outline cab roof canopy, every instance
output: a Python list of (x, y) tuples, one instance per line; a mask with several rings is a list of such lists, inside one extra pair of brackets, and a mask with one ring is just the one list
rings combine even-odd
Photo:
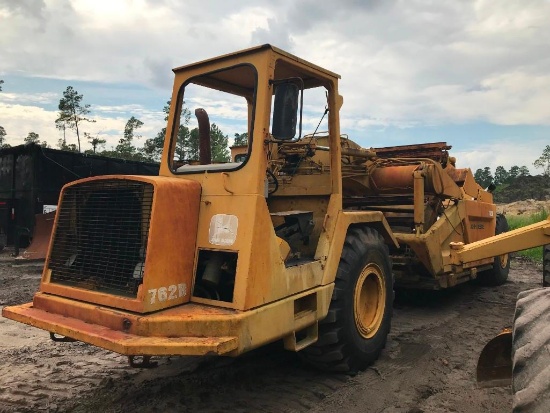
[[(304, 82), (305, 89), (318, 86), (323, 83), (315, 74), (320, 72), (325, 77), (331, 77), (339, 79), (339, 75), (284, 51), (269, 44), (263, 45), (254, 47), (178, 67), (173, 69), (174, 73), (185, 71), (191, 69), (195, 69), (215, 63), (233, 60), (237, 58), (249, 56), (262, 53), (269, 50), (280, 57), (275, 70), (275, 79), (283, 79), (295, 77), (300, 77)], [(218, 72), (214, 72), (204, 76), (200, 76), (197, 83), (216, 88), (216, 84), (220, 83), (233, 85), (232, 89), (239, 95), (245, 95), (254, 88), (255, 76), (246, 76), (246, 66), (238, 66), (233, 70)]]

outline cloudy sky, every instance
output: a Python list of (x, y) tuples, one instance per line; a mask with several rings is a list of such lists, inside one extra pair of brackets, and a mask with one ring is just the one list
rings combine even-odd
[[(341, 75), (340, 92), (345, 97), (341, 115), (342, 131), (364, 146), (371, 147), (445, 141), (453, 146), (451, 153), (458, 158), (457, 166), (470, 168), (525, 165), (534, 173), (541, 173), (532, 166), (550, 140), (550, 0), (342, 0), (335, 2), (312, 0), (201, 0), (0, 0), (0, 79), (4, 80), (0, 94), (0, 125), (6, 129), (8, 144), (18, 145), (31, 130), (54, 147), (61, 136), (54, 124), (62, 92), (70, 85), (84, 96), (84, 103), (90, 104), (96, 123), (84, 125), (84, 131), (108, 140), (107, 147), (115, 145), (128, 119), (133, 115), (143, 122), (141, 144), (145, 138), (152, 137), (164, 126), (162, 107), (170, 96), (174, 67), (259, 44), (270, 43)], [(69, 144), (77, 139), (68, 133)], [(232, 136), (235, 131), (223, 131)]]

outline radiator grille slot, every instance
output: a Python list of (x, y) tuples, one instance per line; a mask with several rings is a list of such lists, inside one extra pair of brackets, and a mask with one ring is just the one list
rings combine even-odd
[(86, 182), (66, 188), (58, 213), (58, 221), (50, 257), (49, 267), (52, 271), (50, 282), (130, 297), (136, 297), (138, 286), (142, 283), (153, 197), (153, 185), (143, 182), (117, 179)]

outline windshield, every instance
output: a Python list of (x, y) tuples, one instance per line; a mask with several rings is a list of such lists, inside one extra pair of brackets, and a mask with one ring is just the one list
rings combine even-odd
[(253, 128), (254, 102), (256, 94), (257, 80), (256, 70), (250, 65), (239, 65), (192, 78), (181, 87), (178, 97), (177, 108), (179, 115), (175, 119), (172, 131), (172, 140), (171, 167), (173, 172), (178, 173), (192, 172), (204, 170), (229, 170), (239, 168), (248, 160), (249, 154), (250, 132)]

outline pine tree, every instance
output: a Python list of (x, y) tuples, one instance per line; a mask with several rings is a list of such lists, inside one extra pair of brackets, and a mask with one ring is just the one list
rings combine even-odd
[(66, 128), (75, 130), (77, 136), (78, 146), (78, 151), (81, 152), (80, 135), (80, 129), (79, 127), (82, 122), (94, 122), (96, 121), (86, 117), (90, 112), (90, 104), (82, 104), (83, 95), (78, 93), (72, 86), (68, 86), (59, 102), (58, 108), (59, 110), (59, 115), (55, 122), (57, 128), (65, 131)]

